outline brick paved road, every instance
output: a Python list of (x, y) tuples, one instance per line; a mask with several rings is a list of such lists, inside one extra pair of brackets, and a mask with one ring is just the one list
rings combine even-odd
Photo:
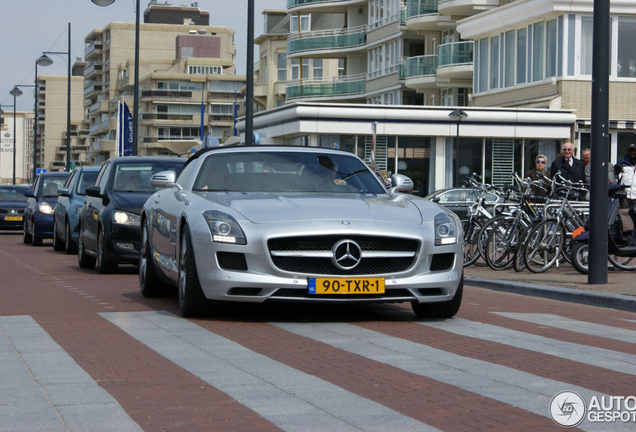
[[(54, 252), (48, 243), (43, 247), (24, 246), (19, 235), (0, 234), (0, 431), (177, 431), (327, 431), (403, 431), (560, 430), (549, 417), (550, 399), (560, 391), (572, 389), (588, 400), (594, 395), (634, 395), (636, 386), (636, 314), (466, 287), (464, 306), (453, 320), (416, 320), (407, 305), (373, 305), (350, 307), (281, 305), (230, 307), (223, 316), (209, 319), (180, 319), (176, 299), (144, 299), (138, 291), (136, 268), (123, 266), (115, 276), (78, 269), (76, 257)], [(585, 422), (578, 427), (585, 430), (634, 430), (634, 423), (601, 425)]]

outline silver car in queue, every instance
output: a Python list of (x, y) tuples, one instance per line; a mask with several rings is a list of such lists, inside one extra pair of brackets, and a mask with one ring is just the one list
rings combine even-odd
[(463, 287), (463, 241), (460, 221), (455, 214), (437, 204), (407, 193), (414, 185), (408, 177), (398, 174), (391, 176), (392, 188), (388, 192), (375, 174), (360, 158), (348, 152), (321, 148), (280, 146), (237, 146), (202, 150), (191, 157), (178, 174), (168, 171), (154, 174), (152, 186), (163, 187), (147, 200), (141, 212), (141, 240), (139, 281), (142, 294), (147, 297), (162, 296), (177, 287), (180, 309), (184, 316), (214, 315), (227, 302), (289, 301), (294, 302), (410, 302), (415, 313), (423, 317), (452, 317), (460, 309)]

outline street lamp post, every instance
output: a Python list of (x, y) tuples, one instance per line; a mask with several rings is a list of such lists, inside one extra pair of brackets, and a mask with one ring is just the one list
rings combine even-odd
[[(132, 155), (135, 156), (138, 154), (138, 125), (139, 103), (138, 99), (139, 95), (139, 55), (140, 47), (139, 49), (140, 17), (140, 0), (136, 0), (136, 4), (135, 8), (136, 12), (135, 31), (135, 49), (134, 72), (134, 88), (133, 111), (133, 132)], [(115, 0), (90, 0), (95, 4), (102, 7), (108, 6), (115, 2)]]
[(44, 54), (35, 61), (35, 80), (34, 85), (35, 89), (34, 96), (34, 121), (33, 144), (33, 160), (32, 179), (33, 183), (37, 174), (37, 142), (38, 136), (37, 132), (38, 110), (38, 65), (46, 67), (51, 65), (54, 62)]
[(71, 23), (68, 23), (68, 52), (57, 52), (49, 51), (43, 52), (43, 55), (38, 59), (39, 65), (48, 66), (52, 64), (53, 60), (48, 57), (47, 54), (66, 55), (68, 60), (67, 65), (67, 122), (66, 145), (66, 160), (65, 171), (70, 171), (71, 161), (70, 155), (71, 117)]
[(13, 97), (14, 101), (13, 106), (14, 104), (13, 117), (13, 167), (12, 184), (15, 185), (16, 183), (16, 98), (24, 93), (17, 86), (13, 86), (15, 87), (9, 92)]
[(463, 118), (469, 117), (467, 113), (460, 109), (456, 109), (451, 112), (448, 115), (450, 119), (455, 121), (457, 122), (456, 141), (457, 149), (459, 149), (459, 127), (461, 122)]

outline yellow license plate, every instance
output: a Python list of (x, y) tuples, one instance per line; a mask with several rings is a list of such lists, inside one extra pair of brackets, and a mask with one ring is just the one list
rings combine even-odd
[(22, 216), (5, 216), (4, 219), (6, 221), (22, 221)]
[(308, 278), (309, 294), (381, 294), (385, 293), (385, 282), (384, 278)]

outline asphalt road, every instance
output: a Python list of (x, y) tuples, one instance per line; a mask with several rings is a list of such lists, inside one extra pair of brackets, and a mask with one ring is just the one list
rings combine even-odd
[[(41, 247), (23, 245), (21, 235), (0, 233), (0, 431), (354, 431), (525, 431), (562, 430), (550, 417), (552, 397), (563, 391), (575, 391), (586, 401), (603, 396), (628, 396), (636, 394), (636, 313), (526, 296), (466, 286), (463, 306), (456, 318), (448, 320), (419, 320), (405, 304), (350, 306), (266, 305), (228, 306), (222, 316), (204, 319), (180, 319), (176, 298), (146, 299), (138, 291), (136, 267), (122, 265), (118, 274), (102, 275), (78, 267), (76, 257), (53, 251), (50, 242)], [(586, 419), (578, 427), (583, 430), (636, 430), (636, 422), (593, 423)]]

